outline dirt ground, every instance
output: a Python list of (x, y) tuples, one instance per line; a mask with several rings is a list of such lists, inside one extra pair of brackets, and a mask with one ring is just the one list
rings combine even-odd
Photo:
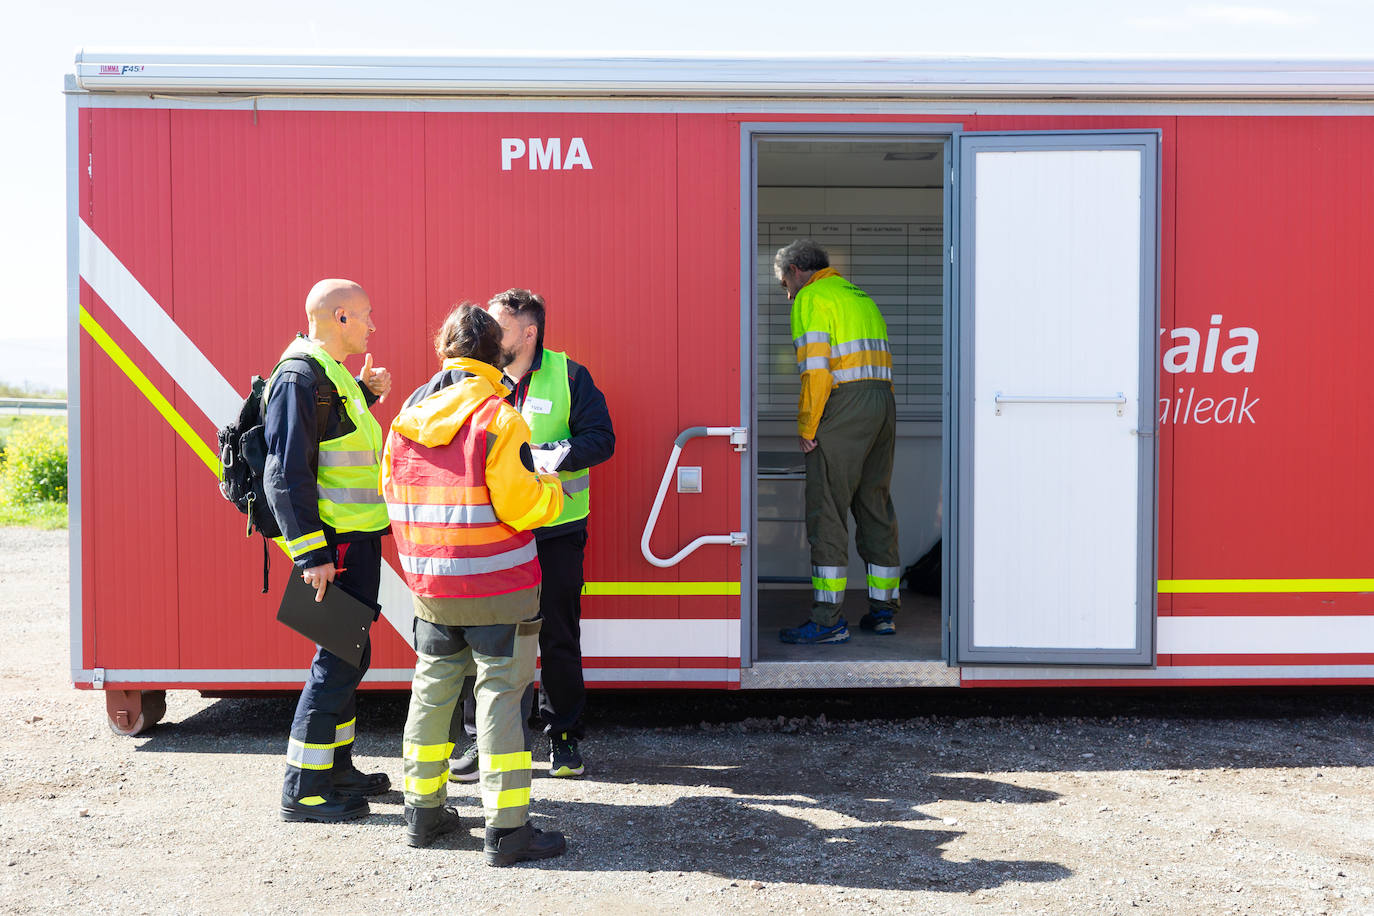
[[(1374, 913), (1373, 692), (1342, 690), (1056, 694), (905, 691), (864, 695), (594, 693), (585, 779), (548, 779), (535, 764), (534, 810), (537, 823), (566, 831), (570, 850), (562, 858), (504, 870), (481, 861), (479, 811), (472, 789), (456, 786), (455, 800), (469, 828), (424, 851), (403, 844), (400, 793), (381, 796), (368, 820), (342, 825), (290, 825), (279, 822), (276, 806), (293, 698), (205, 699), (190, 691), (171, 692), (165, 722), (138, 739), (117, 737), (107, 729), (100, 695), (68, 684), (66, 532), (0, 529), (0, 910), (15, 913), (359, 912), (440, 909), (559, 913), (715, 912), (1130, 913)], [(360, 704), (358, 762), (399, 780), (404, 696), (366, 694)]]

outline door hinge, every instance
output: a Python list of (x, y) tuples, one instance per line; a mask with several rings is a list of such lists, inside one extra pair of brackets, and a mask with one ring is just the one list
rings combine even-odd
[(105, 669), (101, 667), (93, 668), (92, 677), (92, 687), (98, 689), (103, 689), (105, 681)]
[(950, 265), (954, 264), (955, 260), (955, 246), (951, 245), (949, 249), (949, 255)]

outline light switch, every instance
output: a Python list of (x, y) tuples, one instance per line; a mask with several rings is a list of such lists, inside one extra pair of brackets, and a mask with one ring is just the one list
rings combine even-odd
[(679, 467), (677, 474), (677, 493), (702, 493), (702, 467)]

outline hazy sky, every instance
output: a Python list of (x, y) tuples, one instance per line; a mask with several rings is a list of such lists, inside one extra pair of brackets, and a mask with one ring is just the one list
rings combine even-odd
[(3, 57), (12, 109), (0, 148), (0, 195), (6, 218), (0, 221), (0, 264), (4, 265), (5, 296), (0, 297), (0, 340), (65, 336), (65, 133), (62, 83), (78, 48), (230, 48), (244, 50), (483, 50), (669, 52), (703, 51), (797, 53), (1029, 54), (1236, 57), (1374, 57), (1374, 5), (1362, 0), (1278, 0), (1237, 5), (1182, 2), (1114, 3), (1109, 0), (1002, 0), (926, 3), (855, 0), (842, 4), (804, 0), (767, 4), (736, 0), (698, 0), (674, 9), (630, 0), (518, 0), (502, 3), (343, 0), (291, 2), (252, 0), (214, 4), (58, 0), (45, 4), (25, 4), (7, 13)]

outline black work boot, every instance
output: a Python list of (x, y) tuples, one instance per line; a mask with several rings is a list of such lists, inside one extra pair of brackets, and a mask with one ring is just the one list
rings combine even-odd
[(335, 791), (342, 796), (359, 797), (380, 795), (391, 788), (389, 777), (384, 773), (365, 774), (350, 764), (346, 770), (336, 766), (331, 770), (331, 777)]
[(336, 794), (329, 798), (317, 795), (295, 800), (283, 796), (280, 809), (282, 820), (289, 822), (324, 822), (328, 823), (345, 821), (367, 816), (370, 812), (368, 804), (363, 798), (354, 796), (344, 796)]
[(486, 828), (484, 848), (487, 865), (502, 867), (526, 861), (551, 858), (563, 854), (566, 850), (566, 841), (562, 833), (555, 831), (540, 831), (527, 822), (524, 826), (517, 828)]
[(406, 842), (411, 847), (427, 847), (439, 836), (461, 829), (461, 819), (457, 811), (451, 807), (418, 808), (407, 805), (403, 808), (406, 825)]

